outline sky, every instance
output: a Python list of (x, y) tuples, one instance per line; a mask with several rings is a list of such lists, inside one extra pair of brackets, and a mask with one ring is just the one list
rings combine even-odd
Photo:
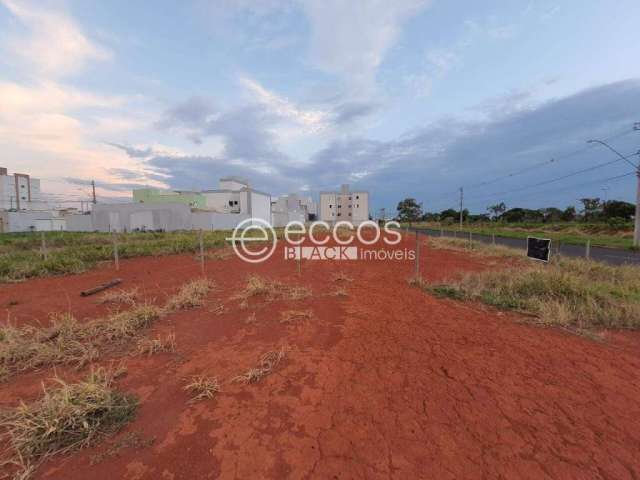
[(218, 178), (234, 174), (247, 178), (254, 188), (277, 195), (295, 192), (311, 195), (349, 183), (353, 189), (370, 191), (371, 213), (394, 212), (399, 200), (415, 197), (427, 212), (458, 207), (460, 186), (464, 192), (464, 206), (480, 214), (490, 205), (504, 201), (508, 208), (576, 205), (585, 196), (632, 201), (635, 197), (634, 167), (600, 144), (586, 142), (590, 139), (603, 140), (635, 164), (639, 161), (640, 131), (634, 131), (634, 122), (640, 122), (640, 4), (637, 0), (597, 1), (512, 0), (473, 2), (458, 0), (199, 0), (176, 2), (0, 0), (0, 165), (42, 179), (42, 189), (58, 201), (88, 200), (90, 181), (95, 180), (100, 202), (130, 198), (132, 188), (216, 189)]

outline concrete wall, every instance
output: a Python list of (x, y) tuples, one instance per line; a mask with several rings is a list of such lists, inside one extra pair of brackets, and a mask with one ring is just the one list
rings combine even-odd
[(106, 232), (113, 231), (131, 231), (137, 228), (149, 230), (162, 230), (166, 231), (187, 230), (191, 228), (191, 210), (189, 206), (180, 204), (159, 204), (131, 203), (129, 204), (100, 204), (94, 205), (92, 213), (93, 226), (95, 230)]
[(255, 191), (248, 192), (243, 192), (248, 194), (250, 198), (249, 202), (250, 206), (250, 216), (253, 218), (258, 218), (270, 223), (272, 219), (271, 216), (271, 199), (270, 195), (266, 195)]
[(203, 211), (197, 211), (192, 213), (192, 218), (191, 222), (193, 230), (232, 230), (242, 221), (250, 217), (249, 215), (243, 214), (227, 214)]
[(53, 216), (52, 212), (40, 212), (22, 211), (18, 212), (8, 211), (0, 211), (0, 232), (5, 233), (19, 232), (38, 231), (64, 230), (64, 222), (60, 219)]
[(75, 214), (67, 215), (63, 217), (65, 221), (66, 225), (66, 230), (69, 231), (80, 232), (85, 231), (87, 232), (94, 231), (92, 216), (91, 215)]

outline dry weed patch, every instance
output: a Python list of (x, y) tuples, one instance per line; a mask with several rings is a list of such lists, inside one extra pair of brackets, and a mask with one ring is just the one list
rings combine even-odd
[(261, 358), (257, 366), (248, 370), (248, 371), (241, 375), (236, 376), (232, 381), (247, 384), (258, 383), (263, 378), (271, 373), (285, 356), (285, 350), (284, 347), (277, 351), (271, 351), (264, 354)]
[(311, 291), (308, 287), (285, 284), (274, 280), (270, 280), (257, 275), (249, 275), (245, 288), (237, 295), (233, 298), (242, 300), (240, 304), (241, 308), (248, 308), (250, 298), (263, 297), (268, 301), (272, 301), (277, 299), (292, 300), (298, 300), (306, 298), (311, 295)]
[(139, 290), (137, 287), (129, 290), (118, 289), (106, 292), (98, 298), (99, 303), (108, 304), (129, 305), (133, 305), (136, 303), (139, 296)]
[(172, 333), (163, 338), (159, 336), (154, 339), (142, 339), (138, 341), (137, 348), (139, 354), (151, 356), (151, 355), (162, 352), (171, 353), (176, 352), (176, 346), (175, 333)]
[(632, 266), (609, 266), (601, 263), (579, 259), (559, 258), (547, 265), (534, 264), (501, 270), (466, 274), (462, 278), (439, 284), (415, 284), (421, 288), (439, 296), (459, 299), (478, 300), (499, 308), (520, 310), (537, 316), (543, 323), (582, 328), (640, 328), (640, 269)]
[(58, 378), (54, 379), (60, 386), (55, 389), (44, 389), (43, 397), (32, 404), (22, 403), (16, 408), (6, 412), (0, 420), (0, 427), (3, 439), (10, 447), (8, 462), (17, 466), (20, 470), (17, 478), (27, 478), (35, 469), (39, 462), (50, 456), (85, 447), (106, 435), (114, 433), (133, 418), (137, 407), (137, 400), (132, 396), (121, 392), (113, 388), (114, 373), (100, 367), (92, 371), (86, 380), (73, 384), (69, 384)]
[(297, 321), (310, 320), (313, 316), (313, 312), (310, 310), (305, 310), (301, 311), (297, 310), (288, 310), (282, 312), (281, 316), (280, 323), (292, 323)]
[(207, 377), (203, 375), (196, 375), (191, 378), (191, 383), (182, 388), (193, 396), (190, 401), (193, 402), (201, 400), (213, 398), (221, 389), (220, 383), (216, 377)]
[(213, 282), (207, 279), (198, 279), (189, 282), (182, 286), (177, 293), (169, 298), (165, 307), (166, 312), (171, 312), (199, 307), (203, 305), (206, 296), (214, 286)]
[(337, 272), (332, 275), (332, 281), (338, 283), (348, 282), (352, 282), (353, 278), (350, 277), (343, 272)]

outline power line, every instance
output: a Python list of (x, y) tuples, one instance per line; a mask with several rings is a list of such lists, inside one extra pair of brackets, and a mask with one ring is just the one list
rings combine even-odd
[[(503, 180), (524, 174), (536, 169), (559, 162), (560, 161), (586, 152), (593, 148), (592, 144), (576, 150), (559, 156), (555, 156), (547, 160), (531, 165), (520, 170), (503, 175), (496, 178), (465, 186), (465, 188), (475, 188), (492, 184), (497, 182)], [(608, 141), (619, 138), (628, 134), (632, 133), (635, 129), (627, 129), (629, 128), (605, 138), (604, 141)]]
[[(516, 193), (526, 189), (533, 188), (556, 182), (577, 175), (598, 169), (610, 165), (623, 161), (623, 158), (619, 158), (602, 163), (564, 175), (533, 184), (513, 189), (500, 192), (496, 192), (489, 194), (472, 197), (471, 199), (479, 199), (486, 198), (513, 193)], [(623, 157), (626, 159), (638, 154), (637, 152)]]

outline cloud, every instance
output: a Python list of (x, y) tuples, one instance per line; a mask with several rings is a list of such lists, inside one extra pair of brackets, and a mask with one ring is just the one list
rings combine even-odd
[(303, 4), (311, 25), (311, 45), (310, 56), (312, 63), (323, 71), (340, 76), (354, 92), (371, 92), (374, 85), (375, 73), (389, 50), (395, 43), (402, 25), (406, 20), (426, 6), (427, 2), (422, 0), (396, 0), (392, 2), (385, 0), (355, 0), (347, 2), (340, 0), (305, 0)]
[(14, 56), (40, 74), (49, 77), (60, 77), (74, 74), (82, 70), (89, 61), (103, 61), (111, 58), (111, 53), (105, 48), (90, 40), (81, 30), (71, 17), (62, 12), (47, 10), (36, 3), (7, 0), (0, 0), (0, 3), (26, 27), (28, 35), (17, 34), (11, 37), (8, 46)]

